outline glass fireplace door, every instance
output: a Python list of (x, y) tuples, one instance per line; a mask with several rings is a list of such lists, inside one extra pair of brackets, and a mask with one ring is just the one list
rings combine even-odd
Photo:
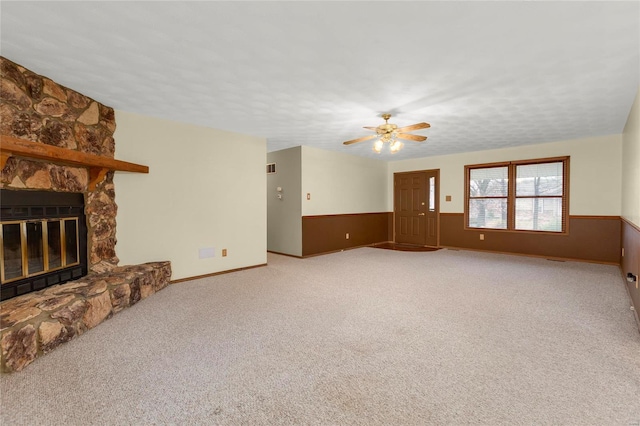
[(2, 255), (0, 264), (1, 282), (4, 283), (79, 264), (78, 218), (62, 218), (53, 220), (29, 221), (15, 221), (2, 223), (0, 229)]

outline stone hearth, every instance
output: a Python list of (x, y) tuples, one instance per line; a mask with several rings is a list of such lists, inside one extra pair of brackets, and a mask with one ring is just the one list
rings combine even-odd
[[(112, 171), (97, 176), (90, 186), (91, 172), (86, 168), (13, 155), (7, 157), (3, 151), (3, 161), (9, 157), (0, 174), (0, 188), (13, 191), (28, 191), (32, 190), (81, 193), (84, 198), (87, 233), (87, 253), (88, 275), (80, 279), (15, 297), (0, 303), (0, 367), (3, 372), (20, 371), (40, 356), (94, 327), (114, 314), (167, 286), (171, 275), (170, 262), (158, 262), (132, 266), (118, 266), (119, 260), (115, 253), (117, 209)], [(113, 109), (0, 56), (0, 133), (5, 136), (102, 157), (113, 159), (115, 150), (114, 132), (116, 128), (115, 115)]]
[(1, 369), (3, 373), (21, 370), (40, 356), (94, 327), (113, 315), (164, 288), (169, 284), (171, 273), (170, 262), (155, 262), (133, 266), (117, 267), (106, 273), (90, 275), (82, 279), (24, 295), (3, 302), (0, 314), (0, 325)]

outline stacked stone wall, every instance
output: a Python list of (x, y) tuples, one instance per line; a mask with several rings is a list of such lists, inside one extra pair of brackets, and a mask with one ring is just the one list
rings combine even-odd
[[(113, 158), (115, 150), (114, 132), (116, 127), (114, 110), (73, 90), (60, 85), (48, 78), (37, 74), (5, 58), (0, 56), (0, 133), (35, 142), (97, 155)], [(5, 189), (26, 190), (43, 190), (84, 193), (88, 233), (89, 269), (93, 272), (105, 272), (119, 264), (115, 249), (116, 241), (116, 210), (113, 172), (109, 172), (93, 191), (88, 189), (89, 178), (87, 169), (22, 158), (10, 157), (0, 175), (0, 187)]]
[[(88, 188), (89, 174), (87, 169), (31, 159), (10, 157), (0, 175), (0, 187), (9, 190), (45, 190), (61, 192), (79, 192), (84, 194), (88, 234), (88, 252), (89, 274), (84, 278), (0, 302), (0, 372), (19, 371), (41, 356), (99, 324), (119, 312), (167, 286), (170, 281), (171, 267), (169, 262), (157, 262), (140, 265), (119, 267), (115, 251), (117, 210), (113, 180), (113, 172), (109, 172), (93, 191)], [(113, 136), (116, 127), (114, 110), (0, 56), (0, 134), (113, 159), (115, 148)]]

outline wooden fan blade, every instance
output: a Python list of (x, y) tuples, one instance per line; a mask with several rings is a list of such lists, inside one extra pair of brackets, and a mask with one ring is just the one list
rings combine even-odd
[(427, 139), (427, 137), (425, 136), (409, 134), (398, 133), (397, 138), (415, 141), (417, 142), (421, 142)]
[(407, 132), (420, 129), (429, 128), (431, 124), (422, 122), (423, 123), (419, 123), (412, 125), (400, 128), (399, 127), (396, 131), (400, 133)]
[(376, 138), (379, 135), (369, 135), (371, 136), (367, 136), (352, 140), (344, 142), (343, 143), (344, 145), (348, 145), (364, 141)]

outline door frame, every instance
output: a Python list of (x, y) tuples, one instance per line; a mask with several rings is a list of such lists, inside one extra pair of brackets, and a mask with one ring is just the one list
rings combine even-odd
[(399, 172), (394, 172), (393, 175), (393, 240), (395, 244), (396, 238), (396, 202), (395, 204), (396, 196), (396, 176), (398, 175), (418, 173), (431, 173), (435, 172), (435, 185), (436, 231), (436, 246), (432, 246), (426, 245), (426, 247), (435, 247), (440, 248), (440, 169), (427, 169), (425, 170), (415, 170)]

